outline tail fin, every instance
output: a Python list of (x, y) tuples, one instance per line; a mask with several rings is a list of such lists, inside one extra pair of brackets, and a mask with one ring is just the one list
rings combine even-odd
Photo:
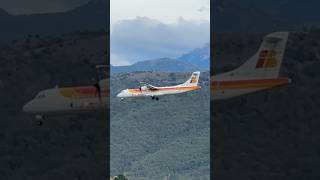
[(286, 46), (289, 33), (287, 32), (276, 32), (268, 35), (264, 37), (263, 41), (257, 53), (252, 56), (248, 61), (238, 68), (230, 72), (223, 74), (225, 77), (224, 78), (238, 79), (242, 79), (244, 78), (248, 79), (267, 78), (274, 78), (278, 77), (282, 61)]
[(197, 86), (199, 79), (200, 75), (200, 71), (195, 71), (197, 72), (193, 72), (191, 76), (185, 83), (181, 84), (183, 86)]

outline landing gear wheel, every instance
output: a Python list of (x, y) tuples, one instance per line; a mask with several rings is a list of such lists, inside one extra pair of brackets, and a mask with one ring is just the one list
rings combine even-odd
[(35, 118), (36, 122), (35, 120), (36, 125), (41, 126), (43, 125), (43, 121), (41, 121), (45, 118), (44, 117), (43, 115), (36, 115)]
[(153, 95), (152, 97), (153, 101), (155, 98)]
[(42, 126), (43, 125), (43, 121), (41, 120), (37, 120), (36, 123), (38, 126)]
[(158, 97), (155, 98), (157, 102), (159, 99)]

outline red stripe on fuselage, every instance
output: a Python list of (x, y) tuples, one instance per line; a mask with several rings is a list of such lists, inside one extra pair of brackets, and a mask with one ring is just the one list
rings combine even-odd
[[(96, 87), (92, 86), (78, 86), (80, 87), (75, 87), (59, 88), (59, 92), (60, 92), (62, 96), (70, 98), (94, 98), (98, 97), (98, 90)], [(106, 89), (101, 89), (101, 95), (102, 97), (106, 97), (109, 95), (109, 91)]]

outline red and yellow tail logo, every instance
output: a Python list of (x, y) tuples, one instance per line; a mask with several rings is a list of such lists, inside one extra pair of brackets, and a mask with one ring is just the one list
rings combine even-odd
[(197, 83), (197, 75), (192, 75), (190, 82), (191, 83)]
[(258, 64), (257, 62), (256, 68), (269, 68), (276, 67), (278, 63), (278, 61), (276, 57), (276, 51), (272, 50), (262, 50), (259, 56)]

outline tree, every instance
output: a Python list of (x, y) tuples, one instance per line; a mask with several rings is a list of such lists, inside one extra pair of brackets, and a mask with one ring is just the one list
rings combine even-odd
[(119, 175), (114, 179), (117, 180), (129, 180), (123, 175)]

